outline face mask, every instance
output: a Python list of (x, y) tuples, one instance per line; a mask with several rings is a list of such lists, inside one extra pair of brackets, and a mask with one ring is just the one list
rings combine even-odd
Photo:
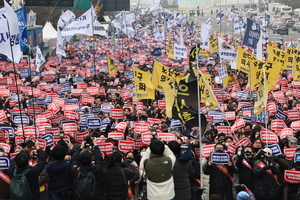
[(32, 154), (31, 157), (33, 159), (37, 159), (38, 157), (38, 155), (36, 154)]
[(244, 153), (246, 156), (249, 156), (253, 153), (247, 151)]
[(226, 146), (228, 146), (233, 143), (225, 143)]
[(241, 151), (238, 151), (237, 154), (238, 155), (240, 156), (241, 155)]
[(223, 153), (223, 151), (222, 150), (218, 150), (215, 152), (219, 153)]
[(0, 152), (0, 157), (4, 155), (4, 152)]
[(140, 154), (142, 158), (144, 156), (146, 152), (142, 152)]
[(218, 141), (220, 142), (218, 143), (223, 143), (224, 141), (224, 139), (222, 139)]
[(126, 161), (131, 163), (132, 161), (133, 163), (133, 158), (129, 157), (130, 158), (126, 158)]

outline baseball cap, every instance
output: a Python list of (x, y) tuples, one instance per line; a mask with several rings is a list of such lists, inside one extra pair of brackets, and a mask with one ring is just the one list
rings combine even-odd
[(265, 148), (262, 150), (266, 153), (270, 153), (268, 154), (272, 155), (272, 150), (269, 148)]

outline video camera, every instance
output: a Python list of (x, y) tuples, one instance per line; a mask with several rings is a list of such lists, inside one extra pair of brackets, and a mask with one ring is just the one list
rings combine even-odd
[(85, 148), (90, 148), (90, 149), (94, 146), (92, 138), (89, 136), (88, 136), (84, 139), (85, 143), (85, 147), (84, 145)]

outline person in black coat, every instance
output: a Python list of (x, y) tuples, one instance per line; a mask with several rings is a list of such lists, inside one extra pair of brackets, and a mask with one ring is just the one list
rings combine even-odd
[[(209, 158), (207, 162), (205, 165), (203, 170), (205, 175), (210, 175), (209, 185), (209, 193), (210, 197), (213, 194), (217, 194), (221, 196), (222, 200), (231, 200), (233, 199), (232, 188), (232, 176), (235, 171), (236, 171), (232, 161), (229, 161), (229, 163), (223, 166), (219, 166), (214, 164)], [(215, 146), (215, 152), (219, 153), (223, 153), (225, 148), (223, 144), (219, 143), (218, 142)], [(227, 172), (226, 174), (222, 171), (219, 169), (222, 168)]]
[(239, 176), (239, 184), (243, 184), (247, 186), (251, 191), (253, 191), (255, 187), (255, 182), (253, 168), (254, 165), (256, 160), (254, 156), (255, 154), (254, 148), (252, 146), (248, 146), (242, 149), (241, 155), (239, 155), (237, 156), (236, 167), (238, 167), (239, 171), (238, 170)]
[[(71, 169), (71, 173), (75, 175), (72, 176), (75, 177), (78, 172), (78, 170), (83, 171), (93, 171), (93, 173), (95, 177), (97, 185), (96, 184), (97, 191), (96, 189), (97, 194), (95, 195), (95, 200), (100, 200), (102, 199), (102, 191), (98, 188), (101, 188), (100, 184), (101, 182), (101, 176), (104, 168), (104, 164), (100, 150), (98, 146), (97, 145), (97, 139), (93, 137), (93, 145), (92, 150), (91, 152), (89, 148), (86, 148), (86, 144), (85, 146), (86, 141), (83, 141), (79, 149), (78, 147), (72, 157), (70, 164)], [(92, 166), (93, 156), (94, 158), (95, 164), (93, 165)], [(90, 200), (94, 200), (94, 199), (88, 199)]]
[(48, 187), (49, 195), (49, 200), (64, 200), (68, 199), (71, 195), (72, 184), (73, 178), (70, 167), (69, 163), (65, 160), (64, 160), (67, 150), (65, 146), (61, 145), (56, 145), (58, 146), (55, 146), (51, 153), (52, 153), (52, 157), (51, 161), (47, 164), (46, 169), (47, 172), (49, 176), (49, 183)]
[(278, 165), (277, 163), (273, 161), (272, 154), (272, 150), (268, 148), (264, 148), (257, 156), (258, 159), (255, 163), (253, 170), (254, 170), (255, 182), (255, 188), (254, 193), (256, 200), (278, 200), (279, 194), (279, 184), (277, 180), (276, 174), (279, 174), (280, 170)]
[(181, 153), (180, 144), (176, 141), (169, 141), (168, 145), (170, 149), (174, 154), (176, 158), (176, 161), (172, 172), (174, 183), (175, 195), (174, 200), (190, 199), (191, 197), (191, 190), (189, 178), (189, 175), (193, 176), (193, 169), (190, 161), (188, 160), (179, 160), (180, 155)]
[(35, 145), (35, 146), (37, 150), (38, 162), (36, 166), (32, 167), (28, 164), (29, 158), (28, 152), (22, 151), (14, 158), (15, 164), (11, 164), (9, 171), (9, 175), (11, 179), (14, 177), (14, 172), (15, 168), (17, 170), (17, 174), (21, 173), (25, 170), (29, 168), (31, 168), (25, 175), (27, 179), (30, 189), (33, 195), (33, 200), (39, 200), (39, 191), (38, 178), (45, 166), (46, 162), (46, 158), (44, 153), (43, 150), (39, 149), (39, 146), (37, 141), (36, 140)]

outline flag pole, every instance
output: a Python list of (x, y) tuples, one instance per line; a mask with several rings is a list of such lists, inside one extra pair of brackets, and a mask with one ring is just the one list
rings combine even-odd
[(196, 42), (196, 57), (197, 79), (197, 88), (198, 106), (198, 119), (199, 133), (198, 137), (199, 141), (199, 147), (200, 153), (199, 157), (200, 171), (200, 188), (203, 188), (203, 183), (202, 166), (202, 149), (201, 136), (202, 138), (201, 128), (202, 124), (201, 123), (201, 111), (200, 106), (201, 102), (200, 91), (200, 87), (199, 82), (200, 84), (199, 73), (199, 56), (198, 58), (200, 44)]
[[(14, 60), (14, 55), (12, 47), (12, 45), (10, 45), (10, 47), (12, 58), (12, 62), (14, 71), (15, 83), (17, 92), (17, 96), (19, 105), (19, 111), (21, 123), (22, 130), (24, 141), (25, 139), (25, 135), (23, 121), (21, 107), (21, 101), (19, 95), (19, 91), (17, 81), (17, 73)], [(8, 32), (9, 38), (11, 38), (10, 33), (10, 28), (9, 23), (6, 17), (7, 26), (8, 28)]]
[[(264, 110), (267, 115), (268, 115), (267, 110), (267, 99), (268, 87), (268, 83), (266, 79), (266, 75), (265, 68), (263, 68), (264, 80), (264, 99), (263, 99), (265, 106)], [(266, 133), (267, 133), (268, 120), (268, 116), (267, 119), (265, 123)], [(268, 143), (268, 136), (266, 139), (266, 146), (268, 149), (269, 144)]]
[[(29, 76), (28, 76), (30, 80), (30, 83), (32, 95), (31, 98), (33, 110), (33, 124), (35, 128), (35, 136), (37, 140), (36, 122), (35, 114), (34, 99), (33, 86), (31, 74), (31, 69), (30, 54), (30, 45), (28, 45), (29, 51), (28, 55), (29, 67)], [(37, 44), (37, 48), (39, 48), (38, 46)]]

